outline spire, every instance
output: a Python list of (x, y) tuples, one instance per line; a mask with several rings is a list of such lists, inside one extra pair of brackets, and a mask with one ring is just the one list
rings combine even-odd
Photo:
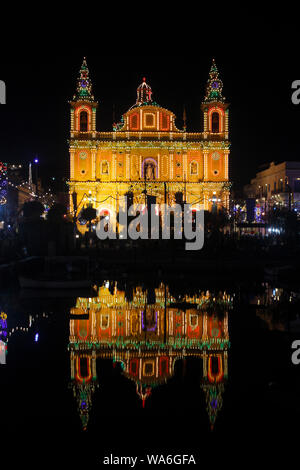
[(183, 112), (183, 127), (185, 132), (186, 130), (186, 122), (187, 118), (186, 113), (186, 109), (184, 105)]
[(217, 102), (224, 102), (225, 98), (222, 96), (222, 92), (223, 84), (219, 77), (219, 73), (215, 62), (215, 59), (213, 59), (209, 74), (209, 77), (207, 82), (206, 93), (204, 100), (204, 103)]
[(210, 428), (213, 432), (217, 417), (217, 416), (223, 405), (223, 400), (222, 395), (225, 388), (223, 383), (217, 383), (213, 384), (209, 383), (202, 386), (205, 393), (206, 403), (206, 409), (208, 413)]
[(137, 96), (136, 105), (139, 106), (147, 104), (153, 104), (152, 95), (152, 90), (150, 86), (146, 83), (146, 79), (144, 76), (142, 82), (137, 89)]
[(94, 101), (94, 97), (92, 94), (92, 85), (91, 81), (89, 77), (89, 72), (86, 60), (84, 56), (83, 62), (81, 68), (79, 72), (79, 77), (77, 80), (77, 91), (73, 98), (73, 100), (80, 101), (80, 100), (87, 101)]
[(144, 385), (140, 383), (137, 383), (136, 388), (137, 393), (140, 398), (141, 398), (142, 402), (142, 407), (145, 408), (145, 404), (146, 400), (151, 394), (151, 386)]
[(92, 396), (99, 385), (94, 379), (93, 382), (84, 384), (76, 383), (72, 383), (73, 393), (76, 398), (77, 402), (77, 407), (83, 430), (87, 430), (87, 427), (92, 406)]

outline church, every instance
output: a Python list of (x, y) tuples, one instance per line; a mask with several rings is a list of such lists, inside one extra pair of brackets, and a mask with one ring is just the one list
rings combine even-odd
[(230, 183), (229, 178), (229, 154), (230, 150), (229, 135), (228, 104), (222, 94), (223, 85), (214, 59), (209, 74), (205, 95), (201, 104), (203, 116), (203, 130), (199, 132), (187, 132), (185, 122), (182, 130), (176, 127), (175, 116), (173, 112), (159, 105), (154, 99), (151, 87), (144, 77), (137, 89), (136, 101), (122, 117), (120, 123), (114, 124), (112, 131), (100, 131), (96, 129), (98, 103), (94, 98), (86, 59), (84, 58), (79, 75), (76, 92), (70, 104), (71, 122), (69, 146), (70, 156), (70, 178), (69, 182), (70, 202), (70, 210), (80, 221), (80, 212), (84, 207), (91, 206), (96, 209), (98, 218), (106, 217), (115, 218), (118, 212), (122, 198), (127, 197), (128, 206), (138, 204), (165, 204), (172, 206), (176, 203), (189, 203), (193, 212), (202, 208), (206, 210), (229, 208)]

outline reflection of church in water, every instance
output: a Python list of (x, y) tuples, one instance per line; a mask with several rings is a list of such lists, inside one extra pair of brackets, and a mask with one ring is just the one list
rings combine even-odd
[(71, 102), (70, 149), (70, 209), (79, 212), (88, 203), (97, 209), (99, 217), (108, 215), (113, 220), (126, 195), (131, 204), (166, 204), (170, 206), (185, 201), (191, 205), (192, 210), (197, 211), (203, 205), (206, 210), (224, 207), (229, 208), (230, 183), (229, 178), (229, 155), (230, 151), (229, 132), (229, 109), (222, 92), (223, 86), (215, 61), (212, 63), (204, 97), (201, 105), (203, 120), (203, 127), (199, 119), (199, 132), (187, 132), (185, 111), (183, 117), (183, 128), (179, 129), (175, 123), (175, 116), (173, 112), (159, 105), (153, 98), (153, 92), (145, 77), (138, 87), (136, 101), (122, 117), (120, 123), (113, 125), (113, 130), (108, 132), (97, 131), (96, 126), (97, 115), (101, 118), (101, 111), (92, 93), (92, 85), (86, 60), (84, 59), (78, 80), (76, 92)]
[(167, 287), (162, 284), (154, 291), (154, 298), (151, 303), (147, 302), (147, 293), (139, 287), (134, 289), (132, 298), (128, 301), (124, 291), (118, 290), (116, 285), (110, 287), (106, 284), (98, 289), (98, 298), (77, 298), (76, 307), (71, 310), (69, 347), (71, 367), (71, 381), (83, 428), (86, 429), (92, 405), (92, 397), (98, 385), (96, 366), (96, 359), (110, 359), (121, 364), (124, 375), (135, 383), (137, 393), (143, 406), (155, 387), (164, 383), (174, 375), (176, 361), (192, 357), (202, 359), (203, 371), (201, 386), (205, 395), (210, 424), (213, 429), (218, 412), (222, 406), (222, 397), (228, 373), (228, 350), (229, 346), (228, 313), (231, 303), (229, 295), (221, 292), (216, 299), (208, 292), (192, 296), (185, 296), (184, 302), (179, 303), (170, 293)]

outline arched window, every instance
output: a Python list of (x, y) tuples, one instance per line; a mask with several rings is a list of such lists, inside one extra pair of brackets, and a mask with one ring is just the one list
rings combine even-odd
[(219, 357), (212, 356), (211, 359), (211, 372), (213, 376), (216, 376), (219, 372)]
[(166, 357), (161, 357), (160, 360), (160, 375), (167, 375), (168, 371), (168, 358)]
[(133, 114), (130, 119), (130, 128), (133, 130), (138, 130), (138, 116), (137, 114)]
[(153, 127), (154, 125), (154, 115), (152, 114), (147, 114), (149, 113), (145, 114), (145, 125), (148, 127)]
[(220, 132), (219, 129), (219, 113), (215, 112), (213, 113), (212, 114), (212, 119), (211, 117), (212, 127), (212, 131), (213, 133), (217, 133)]
[(83, 378), (87, 378), (89, 374), (88, 369), (88, 358), (86, 357), (80, 357), (80, 376)]
[(88, 128), (88, 115), (86, 111), (81, 111), (80, 116), (80, 131), (85, 132), (87, 132)]
[(161, 130), (169, 130), (169, 116), (167, 114), (163, 113), (161, 115)]

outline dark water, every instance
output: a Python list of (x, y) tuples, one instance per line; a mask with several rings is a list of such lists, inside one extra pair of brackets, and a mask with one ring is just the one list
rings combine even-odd
[[(148, 287), (140, 283), (111, 281), (100, 282), (91, 297), (77, 297), (66, 293), (55, 293), (49, 299), (49, 293), (13, 290), (1, 291), (2, 332), (0, 378), (2, 443), (10, 462), (17, 458), (40, 468), (47, 461), (76, 465), (101, 464), (105, 455), (140, 455), (157, 451), (174, 454), (190, 454), (222, 461), (226, 452), (241, 438), (246, 449), (262, 447), (266, 456), (270, 454), (265, 440), (272, 436), (276, 440), (296, 435), (300, 413), (300, 366), (291, 364), (292, 340), (300, 338), (297, 331), (298, 293), (283, 288), (265, 284), (241, 285), (214, 290), (195, 285), (177, 286), (160, 283)], [(282, 453), (289, 448), (281, 447)]]

